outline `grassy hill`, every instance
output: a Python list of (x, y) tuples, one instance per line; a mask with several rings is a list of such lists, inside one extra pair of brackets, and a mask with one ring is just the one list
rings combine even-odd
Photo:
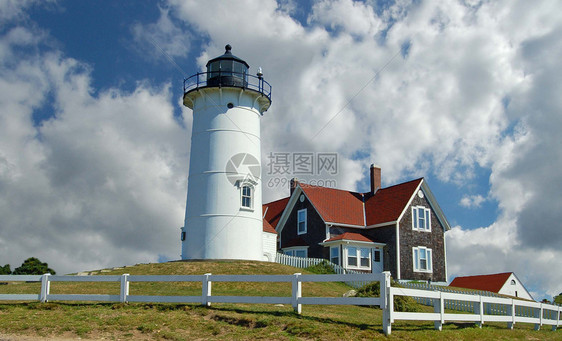
[[(3, 334), (15, 336), (58, 338), (156, 340), (233, 339), (279, 339), (283, 340), (304, 339), (357, 339), (462, 340), (487, 339), (562, 340), (562, 331), (553, 332), (549, 330), (533, 331), (531, 325), (517, 325), (514, 331), (507, 330), (504, 324), (490, 324), (480, 329), (471, 324), (446, 324), (442, 332), (434, 331), (432, 322), (399, 322), (393, 325), (392, 335), (387, 338), (382, 334), (382, 313), (380, 309), (351, 306), (304, 306), (302, 315), (295, 314), (290, 306), (231, 304), (214, 304), (210, 309), (193, 304), (154, 304), (86, 303), (0, 303), (0, 339), (4, 338)], [(272, 263), (237, 261), (205, 261), (201, 262), (174, 262), (159, 264), (143, 264), (121, 269), (96, 271), (100, 275), (116, 275), (126, 273), (133, 275), (200, 274), (292, 274), (296, 272), (308, 273), (304, 270)], [(213, 295), (290, 296), (291, 290), (290, 283), (213, 283)], [(131, 283), (130, 294), (135, 295), (200, 295), (201, 283)], [(52, 283), (51, 293), (119, 294), (118, 283), (58, 283)], [(342, 283), (303, 283), (303, 296), (324, 296), (339, 297), (351, 288)], [(0, 286), (0, 293), (39, 293), (38, 283), (18, 283)]]

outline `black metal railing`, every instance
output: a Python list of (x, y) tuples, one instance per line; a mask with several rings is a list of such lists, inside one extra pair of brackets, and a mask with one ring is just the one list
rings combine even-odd
[(193, 75), (188, 78), (184, 79), (184, 94), (197, 89), (205, 87), (235, 87), (244, 88), (256, 91), (262, 94), (271, 100), (271, 85), (261, 77), (251, 75), (244, 73), (221, 71), (215, 71), (211, 72), (204, 72)]

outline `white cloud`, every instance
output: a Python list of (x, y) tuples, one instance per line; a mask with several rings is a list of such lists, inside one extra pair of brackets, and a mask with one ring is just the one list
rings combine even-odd
[(170, 14), (169, 8), (160, 8), (160, 16), (157, 22), (148, 24), (141, 23), (137, 23), (131, 27), (131, 30), (136, 46), (142, 54), (149, 56), (156, 60), (162, 60), (163, 58), (182, 57), (187, 55), (190, 49), (191, 43), (191, 36), (189, 31), (183, 29), (178, 23)]
[(479, 208), (486, 199), (483, 196), (479, 195), (464, 195), (459, 204), (463, 207), (468, 208)]
[[(34, 45), (33, 39), (14, 41), (8, 38), (17, 30), (18, 36), (34, 36), (34, 30), (15, 28), (1, 40), (0, 79), (0, 172), (0, 213), (1, 219), (0, 240), (7, 241), (0, 250), (0, 259), (16, 268), (26, 257), (37, 256), (60, 273), (157, 260), (159, 255), (177, 259), (179, 254), (178, 229), (183, 217), (187, 158), (186, 134), (174, 117), (169, 85), (157, 87), (140, 82), (131, 94), (114, 88), (92, 96), (88, 66), (54, 52), (23, 54), (16, 51), (23, 42)], [(55, 98), (53, 117), (37, 125), (31, 116), (36, 109), (45, 106), (48, 92)]]

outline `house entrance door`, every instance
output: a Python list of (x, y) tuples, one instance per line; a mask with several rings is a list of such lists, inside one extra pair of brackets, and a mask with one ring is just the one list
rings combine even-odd
[(377, 249), (373, 248), (372, 251), (372, 258), (371, 256), (372, 262), (372, 273), (379, 273), (383, 272), (384, 268), (383, 267), (383, 254), (382, 249)]

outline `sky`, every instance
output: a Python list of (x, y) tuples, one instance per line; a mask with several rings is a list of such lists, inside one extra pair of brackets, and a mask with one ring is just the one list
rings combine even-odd
[[(263, 194), (265, 202), (288, 196), (288, 178), (297, 177), (303, 181), (363, 192), (369, 191), (369, 164), (380, 165), (384, 187), (424, 176), (453, 228), (446, 233), (449, 280), (457, 276), (514, 271), (536, 299), (549, 298), (562, 292), (562, 173), (562, 95), (562, 3), (558, 1), (397, 0), (335, 1), (256, 0), (226, 1), (163, 0), (159, 1), (68, 1), (0, 0), (0, 263), (17, 267), (27, 258), (35, 255), (60, 274), (132, 264), (180, 259), (180, 229), (184, 216), (189, 163), (192, 111), (182, 105), (183, 79), (205, 69), (206, 61), (224, 53), (224, 45), (232, 44), (232, 53), (248, 62), (252, 75), (261, 66), (266, 80), (272, 85), (272, 105), (261, 119)], [(299, 174), (294, 162), (298, 155), (327, 155), (337, 157), (337, 171), (325, 173), (317, 165), (312, 175)], [(287, 155), (289, 170), (282, 172), (276, 167)]]

